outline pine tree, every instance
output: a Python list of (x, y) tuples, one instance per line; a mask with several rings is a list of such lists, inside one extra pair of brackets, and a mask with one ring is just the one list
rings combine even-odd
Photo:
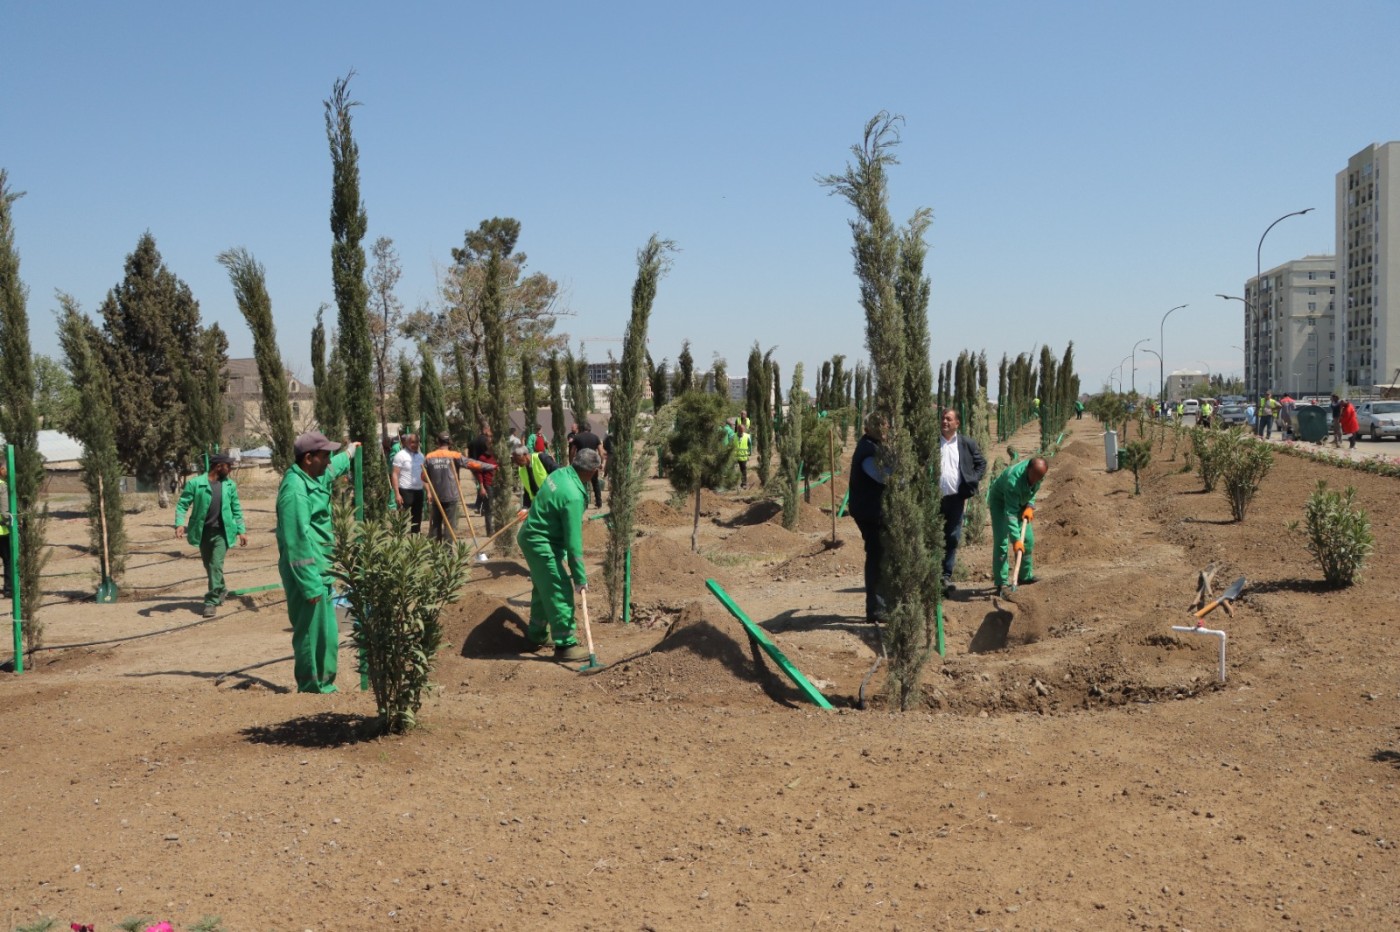
[(551, 418), (554, 446), (554, 455), (557, 460), (562, 460), (566, 452), (567, 426), (563, 393), (563, 377), (560, 360), (557, 353), (551, 353), (549, 360), (549, 382)]
[[(344, 395), (349, 437), (362, 441), (375, 435), (375, 390), (373, 378), (374, 355), (368, 318), (368, 288), (365, 275), (366, 258), (362, 242), (367, 230), (367, 215), (359, 194), (358, 146), (353, 137), (351, 111), (359, 103), (350, 99), (347, 85), (354, 72), (334, 82), (331, 96), (324, 101), (325, 123), (333, 165), (332, 205), (330, 222), (333, 238), (331, 253), (333, 282), (338, 312), (339, 347), (345, 371)], [(385, 516), (390, 495), (386, 470), (368, 469), (363, 476), (364, 514), (369, 521)]]
[(228, 270), (237, 303), (253, 335), (255, 355), (262, 393), (262, 414), (271, 435), (271, 465), (276, 472), (284, 473), (295, 461), (293, 446), (296, 436), (293, 428), (286, 371), (277, 344), (270, 299), (266, 287), (264, 269), (245, 248), (236, 248), (221, 253), (217, 260)]
[(437, 371), (432, 351), (424, 344), (420, 344), (420, 352), (422, 361), (419, 383), (419, 400), (425, 431), (429, 437), (434, 438), (448, 430), (445, 391)]
[(70, 432), (84, 446), (80, 462), (83, 483), (89, 494), (89, 543), (95, 555), (104, 552), (99, 492), (106, 511), (106, 543), (110, 563), (108, 573), (118, 579), (125, 570), (127, 548), (121, 487), (121, 469), (117, 456), (110, 381), (103, 361), (102, 336), (70, 295), (60, 293), (59, 337), (73, 383), (83, 398)]
[(724, 442), (722, 429), (726, 412), (724, 400), (715, 394), (693, 389), (676, 400), (676, 415), (672, 433), (668, 441), (667, 474), (673, 488), (679, 493), (694, 496), (694, 510), (691, 543), (691, 551), (698, 551), (698, 529), (702, 488), (722, 486), (727, 480), (732, 461), (729, 448)]
[(619, 620), (624, 610), (624, 580), (626, 559), (634, 538), (635, 512), (644, 476), (636, 457), (639, 436), (637, 421), (646, 380), (645, 353), (648, 326), (659, 282), (668, 267), (668, 255), (675, 245), (653, 234), (637, 255), (638, 274), (632, 292), (632, 311), (626, 331), (618, 383), (612, 395), (610, 430), (614, 445), (609, 462), (609, 538), (604, 560), (604, 574), (612, 617)]
[[(7, 172), (0, 168), (0, 360), (0, 431), (14, 450), (14, 473), (8, 480), (15, 492), (18, 509), (12, 516), (12, 533), (18, 533), (20, 550), (17, 571), (20, 582), (22, 635), (25, 646), (31, 651), (42, 644), (43, 627), (38, 615), (42, 597), (41, 571), (46, 558), (44, 541), (49, 508), (40, 505), (40, 492), (45, 470), (37, 445), (38, 419), (34, 403), (35, 389), (27, 310), (27, 291), (20, 277), (20, 258), (16, 244), (12, 207), (23, 194), (9, 188)], [(11, 546), (7, 535), (3, 545)]]

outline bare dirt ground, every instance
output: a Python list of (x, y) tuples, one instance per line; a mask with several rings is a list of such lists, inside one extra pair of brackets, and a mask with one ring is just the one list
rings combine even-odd
[[(180, 927), (219, 914), (229, 929), (546, 928), (1370, 929), (1397, 926), (1400, 615), (1395, 594), (1400, 483), (1280, 456), (1246, 523), (1231, 524), (1227, 502), (1161, 452), (1137, 499), (1128, 473), (1106, 474), (1095, 424), (1075, 421), (1045, 484), (1037, 514), (1039, 582), (997, 608), (988, 596), (988, 545), (964, 548), (965, 581), (947, 604), (947, 659), (929, 664), (918, 710), (854, 707), (876, 640), (862, 620), (861, 543), (849, 518), (837, 524), (842, 547), (826, 550), (828, 486), (819, 487), (797, 533), (783, 530), (770, 506), (731, 495), (705, 495), (699, 554), (689, 553), (690, 508), (672, 509), (660, 482), (649, 487), (635, 557), (636, 625), (608, 624), (600, 572), (591, 595), (599, 655), (613, 666), (591, 677), (518, 652), (530, 585), (520, 562), (499, 557), (482, 568), (448, 618), (449, 637), (419, 731), (400, 739), (360, 740), (359, 725), (375, 709), (355, 685), (352, 651), (343, 648), (340, 694), (293, 694), (288, 624), (277, 591), (233, 601), (208, 623), (197, 615), (204, 582), (195, 550), (169, 535), (170, 512), (152, 508), (127, 516), (134, 549), (119, 604), (96, 605), (85, 519), (56, 499), (46, 623), (49, 649), (33, 655), (29, 672), (0, 681), (0, 792), (7, 824), (0, 850), (0, 919), (5, 928), (46, 915), (108, 928), (129, 915), (164, 917)], [(1318, 479), (1355, 486), (1375, 525), (1378, 550), (1362, 586), (1334, 593), (1286, 526)], [(1196, 569), (1215, 559), (1251, 582), (1233, 617), (1210, 616), (1229, 631), (1229, 683), (1215, 685), (1215, 641), (1170, 632), (1185, 621)], [(703, 587), (716, 577), (839, 708), (819, 712), (752, 652), (742, 631)], [(230, 587), (276, 582), (271, 486), (243, 485), (253, 545), (229, 554)], [(590, 558), (602, 555), (602, 521), (588, 526)]]

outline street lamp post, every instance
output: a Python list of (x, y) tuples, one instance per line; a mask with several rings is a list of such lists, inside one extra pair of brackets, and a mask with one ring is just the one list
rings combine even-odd
[[(1320, 368), (1321, 362), (1314, 364), (1314, 385), (1313, 394), (1316, 395), (1320, 393), (1318, 387), (1320, 379)], [(1333, 359), (1333, 354), (1328, 354), (1322, 359), (1330, 363)], [(1329, 384), (1329, 392), (1333, 385)]]
[(1164, 339), (1164, 327), (1166, 319), (1176, 310), (1189, 306), (1184, 304), (1169, 310), (1163, 317), (1159, 326), (1159, 345), (1163, 347), (1161, 354), (1158, 354), (1159, 362), (1159, 380), (1162, 404), (1166, 404), (1166, 394), (1163, 357), (1165, 352)]
[[(1149, 348), (1144, 348), (1143, 352), (1152, 354), (1159, 359), (1159, 372), (1162, 370), (1162, 356)], [(1162, 398), (1161, 404), (1165, 407), (1165, 391), (1161, 392)]]
[[(1259, 240), (1256, 250), (1255, 304), (1254, 309), (1254, 315), (1256, 322), (1262, 312), (1258, 300), (1260, 289), (1262, 273), (1262, 245), (1269, 232), (1279, 223), (1292, 216), (1300, 216), (1312, 211), (1314, 207), (1291, 212), (1276, 219), (1265, 229)], [(1250, 328), (1250, 303), (1245, 299), (1246, 309), (1246, 324), (1247, 344), (1252, 342), (1255, 348), (1255, 355), (1257, 360), (1262, 355), (1259, 351), (1257, 335), (1251, 342), (1249, 338)], [(1255, 384), (1249, 388), (1256, 397), (1264, 387), (1257, 383), (1259, 379), (1259, 366), (1255, 364), (1253, 368), (1255, 379)], [(1272, 381), (1272, 364), (1269, 380)]]
[(1131, 380), (1132, 392), (1136, 394), (1135, 379), (1136, 368), (1135, 359), (1135, 354), (1138, 348), (1141, 344), (1150, 340), (1150, 338), (1145, 338), (1134, 344), (1131, 356), (1132, 360), (1132, 369)]

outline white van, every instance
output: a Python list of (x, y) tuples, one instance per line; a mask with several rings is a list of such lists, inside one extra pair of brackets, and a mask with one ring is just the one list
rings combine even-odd
[(1200, 414), (1200, 402), (1196, 399), (1186, 399), (1183, 403), (1183, 414), (1194, 416)]

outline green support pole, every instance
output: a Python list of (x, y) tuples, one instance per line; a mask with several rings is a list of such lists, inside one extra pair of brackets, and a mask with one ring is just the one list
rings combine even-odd
[(625, 626), (631, 622), (630, 602), (631, 594), (631, 551), (629, 547), (625, 554), (623, 593), (623, 603), (622, 622)]
[(227, 595), (234, 596), (238, 596), (249, 595), (262, 592), (274, 590), (279, 590), (283, 588), (281, 582), (270, 584), (239, 589), (229, 591)]
[[(362, 445), (356, 448), (356, 454), (353, 462), (355, 509), (357, 522), (364, 522), (364, 483), (363, 479), (364, 447)], [(368, 690), (369, 686), (365, 654), (362, 648), (358, 652), (361, 692)]]
[(15, 484), (15, 462), (13, 444), (6, 444), (7, 486), (11, 527), (8, 535), (10, 552), (13, 634), (15, 673), (20, 674), (24, 673), (22, 630), (22, 605), (20, 581), (20, 564), (19, 517), (17, 494)]
[(943, 609), (941, 601), (936, 607), (936, 649), (940, 657), (946, 657), (946, 650)]
[(733, 616), (743, 625), (751, 640), (759, 646), (785, 673), (808, 699), (820, 708), (829, 710), (833, 708), (829, 702), (774, 644), (764, 631), (751, 621), (715, 580), (707, 578), (706, 585), (710, 591)]
[(848, 488), (843, 498), (842, 502), (837, 512), (837, 518), (843, 517), (846, 513), (850, 493)]

